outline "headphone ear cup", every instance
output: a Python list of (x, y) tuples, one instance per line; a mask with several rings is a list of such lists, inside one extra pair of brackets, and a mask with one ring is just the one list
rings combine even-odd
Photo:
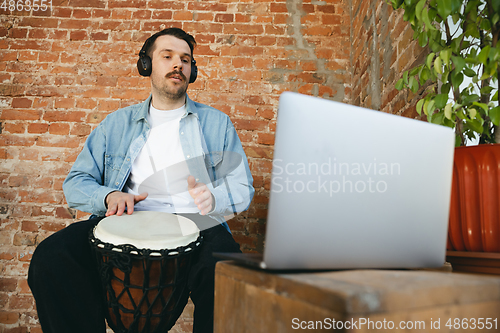
[(140, 57), (137, 63), (137, 67), (140, 75), (143, 76), (150, 76), (152, 71), (152, 64), (151, 60), (149, 56), (143, 56), (141, 57)]
[(196, 63), (196, 62), (193, 58), (191, 65), (191, 73), (189, 81), (189, 83), (194, 83), (197, 78), (198, 73), (198, 69)]

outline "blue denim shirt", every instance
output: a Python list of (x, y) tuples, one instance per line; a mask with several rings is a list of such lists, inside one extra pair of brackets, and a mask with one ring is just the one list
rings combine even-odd
[[(182, 149), (187, 161), (189, 171), (198, 181), (208, 185), (215, 199), (215, 206), (208, 215), (227, 227), (224, 217), (247, 210), (254, 194), (253, 181), (245, 154), (233, 125), (227, 115), (211, 107), (194, 102), (186, 96), (186, 112), (181, 118), (179, 131)], [(105, 203), (106, 196), (113, 191), (122, 190), (129, 176), (134, 161), (145, 144), (150, 128), (147, 118), (151, 97), (142, 103), (123, 108), (108, 115), (88, 137), (83, 148), (63, 184), (64, 193), (70, 207), (99, 216), (104, 216), (107, 210)], [(223, 161), (230, 159), (234, 160), (234, 156), (239, 156), (238, 167), (230, 161), (229, 165)]]

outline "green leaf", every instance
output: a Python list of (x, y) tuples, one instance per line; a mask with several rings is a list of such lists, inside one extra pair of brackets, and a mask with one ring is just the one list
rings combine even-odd
[(500, 0), (492, 0), (491, 3), (493, 8), (495, 12), (500, 12)]
[(435, 54), (436, 53), (431, 53), (427, 56), (426, 63), (427, 67), (430, 69), (432, 69), (432, 65)]
[(464, 77), (462, 73), (458, 72), (458, 73), (454, 70), (451, 75), (451, 82), (454, 88), (455, 89), (459, 89)]
[(422, 20), (424, 23), (426, 27), (426, 30), (431, 30), (435, 29), (432, 25), (430, 20), (429, 17), (428, 9), (426, 8), (424, 8), (422, 12)]
[(431, 123), (437, 124), (440, 125), (443, 123), (445, 117), (443, 112), (439, 112), (435, 114), (431, 117)]
[(425, 99), (422, 99), (418, 101), (416, 105), (416, 110), (419, 115), (421, 115), (424, 102), (425, 102)]
[(400, 90), (404, 89), (403, 88), (404, 82), (403, 84), (403, 80), (402, 78), (398, 80), (395, 86), (395, 89)]
[[(453, 16), (457, 15), (459, 15), (454, 13), (458, 13), (456, 12), (460, 10), (462, 4), (462, 0), (452, 0), (451, 5), (451, 10), (453, 14)], [(454, 23), (456, 24), (455, 20)], [(497, 0), (492, 0), (495, 1)]]
[(426, 46), (428, 42), (428, 36), (426, 32), (424, 32), (420, 34), (418, 38), (419, 45), (422, 47)]
[(479, 120), (473, 119), (475, 120), (467, 121), (465, 125), (475, 132), (482, 134), (484, 130), (480, 120)]
[(409, 74), (410, 76), (414, 76), (418, 74), (421, 68), (421, 66), (418, 66), (416, 67), (411, 70), (410, 70)]
[(461, 72), (465, 66), (466, 64), (465, 60), (461, 57), (453, 56), (451, 58), (454, 65), (455, 65), (455, 69), (457, 72)]
[(446, 67), (449, 63), (451, 55), (451, 50), (449, 47), (448, 49), (442, 50), (440, 53), (440, 57), (443, 61), (443, 62)]
[(408, 85), (408, 71), (405, 71), (403, 74), (403, 79), (405, 84)]
[(486, 45), (481, 51), (477, 57), (477, 58), (479, 62), (486, 65), (486, 62), (489, 55), (490, 49), (490, 45)]
[(470, 77), (474, 77), (477, 73), (473, 70), (467, 67), (466, 67), (463, 72), (466, 76)]
[(493, 17), (492, 20), (492, 24), (495, 25), (496, 25), (496, 23), (500, 20), (500, 16), (499, 16), (498, 12), (496, 12)]
[(419, 86), (417, 81), (413, 75), (409, 80), (409, 87), (413, 93), (416, 93), (418, 90)]
[(448, 95), (446, 94), (438, 94), (434, 99), (436, 108), (440, 109), (444, 107), (446, 104), (448, 100)]
[(491, 28), (491, 26), (489, 20), (485, 19), (482, 19), (479, 25), (480, 29), (483, 30), (489, 31)]
[(472, 104), (474, 102), (479, 100), (481, 98), (476, 94), (470, 94), (472, 95), (467, 95), (463, 96), (463, 100), (464, 104)]
[(487, 115), (488, 112), (488, 108), (487, 104), (483, 103), (475, 102), (473, 102), (473, 105), (480, 107)]
[(494, 88), (490, 86), (486, 86), (480, 89), (481, 95), (489, 95)]
[(420, 21), (422, 20), (422, 11), (426, 1), (424, 0), (420, 0), (417, 4), (415, 8), (415, 14), (419, 22)]
[(446, 118), (451, 120), (452, 118), (452, 103), (449, 103), (445, 106), (444, 111), (444, 115)]
[(444, 19), (448, 17), (451, 13), (452, 11), (452, 0), (441, 0), (437, 1), (437, 9), (438, 13), (442, 19)]
[(489, 111), (489, 116), (492, 122), (495, 126), (499, 126), (500, 122), (500, 106), (497, 106)]
[(427, 67), (423, 67), (422, 71), (421, 72), (419, 77), (420, 81), (420, 85), (423, 85), (430, 77), (430, 71)]
[(437, 74), (441, 74), (443, 73), (442, 68), (442, 61), (440, 57), (436, 57), (436, 59), (434, 61), (434, 70)]

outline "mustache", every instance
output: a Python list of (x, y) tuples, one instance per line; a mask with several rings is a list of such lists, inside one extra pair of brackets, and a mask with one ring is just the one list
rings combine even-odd
[(186, 77), (182, 72), (178, 71), (173, 71), (169, 73), (165, 76), (168, 78), (169, 78), (175, 75), (179, 75), (185, 82), (186, 78)]

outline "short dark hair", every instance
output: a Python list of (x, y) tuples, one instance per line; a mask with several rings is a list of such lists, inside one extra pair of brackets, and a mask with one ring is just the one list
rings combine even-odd
[(186, 41), (190, 48), (191, 52), (191, 57), (193, 57), (193, 52), (196, 45), (196, 42), (193, 36), (187, 33), (179, 28), (171, 27), (158, 32), (153, 35), (147, 39), (143, 47), (145, 54), (152, 58), (152, 54), (154, 50), (154, 45), (157, 38), (164, 35), (170, 35), (182, 40)]

